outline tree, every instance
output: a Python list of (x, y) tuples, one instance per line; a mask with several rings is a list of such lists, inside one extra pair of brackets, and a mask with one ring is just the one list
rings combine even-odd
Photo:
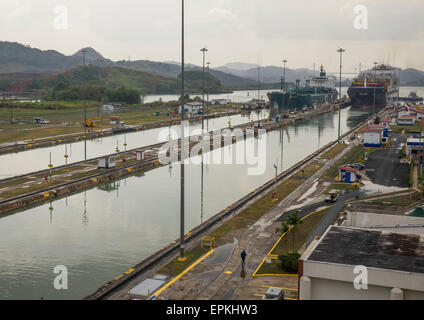
[[(288, 223), (286, 222), (282, 222), (281, 224), (281, 228), (277, 228), (276, 231), (276, 233), (281, 233), (283, 235), (287, 233), (290, 229), (290, 227)], [(284, 238), (286, 250), (287, 250), (287, 241), (288, 239), (287, 234)]]
[(298, 272), (298, 268), (300, 255), (298, 252), (290, 252), (286, 254), (279, 255), (278, 258), (281, 261), (282, 269), (286, 271), (291, 272), (297, 273)]
[(292, 226), (292, 236), (293, 242), (292, 241), (293, 246), (292, 249), (294, 252), (295, 231), (296, 233), (298, 225), (303, 224), (303, 222), (298, 216), (298, 211), (296, 211), (288, 216), (287, 223)]

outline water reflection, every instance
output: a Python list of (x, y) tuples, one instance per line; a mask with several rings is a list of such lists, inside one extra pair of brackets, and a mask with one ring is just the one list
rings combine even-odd
[[(148, 172), (135, 174), (124, 179), (112, 181), (92, 189), (60, 199), (11, 215), (0, 218), (0, 299), (38, 299), (42, 296), (46, 299), (80, 299), (108, 281), (179, 237), (179, 174), (171, 174), (174, 169), (179, 173), (180, 163), (175, 163), (170, 166), (160, 167)], [(280, 172), (287, 169), (314, 151), (337, 138), (337, 114), (331, 114), (313, 119), (266, 134), (268, 147), (262, 159), (267, 162), (264, 174), (257, 176), (247, 175), (248, 165), (227, 164), (221, 165), (207, 163), (207, 154), (198, 156), (200, 165), (191, 163), (187, 165), (186, 178), (187, 197), (186, 206), (186, 230), (192, 229), (252, 191), (275, 177), (274, 163), (277, 159)], [(52, 285), (53, 269), (56, 265), (64, 265), (68, 267), (70, 288), (66, 292), (54, 290)], [(346, 110), (342, 112), (342, 129), (345, 132), (367, 116)], [(226, 152), (236, 153), (237, 144), (226, 147)], [(219, 150), (209, 152), (213, 157)]]
[[(140, 148), (160, 142), (158, 139), (164, 129), (161, 128), (147, 130), (112, 136), (97, 138), (97, 139), (81, 141), (69, 144), (69, 157), (65, 158), (62, 145), (43, 148), (38, 148), (15, 153), (0, 155), (0, 179), (13, 176), (34, 172), (47, 167), (48, 163), (49, 154), (52, 153), (52, 163), (55, 167), (101, 156), (115, 153), (117, 149), (122, 150)], [(216, 129), (221, 129), (227, 127), (229, 118), (233, 126), (245, 123), (249, 120), (245, 115), (236, 114), (229, 117), (223, 117), (208, 119), (207, 123), (210, 131)], [(190, 130), (200, 129), (202, 123), (198, 122), (189, 123)], [(169, 130), (175, 131), (177, 135), (175, 139), (179, 137), (180, 129), (180, 125), (172, 125)], [(259, 116), (262, 120), (268, 116), (268, 110), (263, 110), (259, 112)], [(13, 167), (9, 166), (11, 162), (15, 165)], [(27, 161), (30, 157), (31, 161)], [(120, 142), (123, 142), (121, 147)]]

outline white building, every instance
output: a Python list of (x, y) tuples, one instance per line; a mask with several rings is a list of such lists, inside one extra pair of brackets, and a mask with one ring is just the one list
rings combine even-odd
[(406, 153), (408, 158), (411, 159), (415, 159), (418, 154), (424, 151), (424, 139), (416, 138), (408, 138), (407, 140), (406, 149)]
[(299, 268), (299, 299), (304, 300), (424, 300), (424, 237), (419, 235), (404, 234), (357, 228), (330, 226), (321, 238), (312, 242), (300, 259)]
[(382, 143), (383, 129), (379, 128), (369, 128), (364, 131), (364, 147), (381, 147)]
[(405, 116), (399, 116), (397, 120), (397, 125), (413, 125), (416, 121), (416, 113), (415, 115)]
[[(185, 113), (197, 114), (202, 112), (203, 104), (198, 102), (187, 102), (189, 103), (185, 103), (184, 107)], [(180, 106), (179, 104), (178, 109), (179, 114), (181, 114), (181, 104)]]

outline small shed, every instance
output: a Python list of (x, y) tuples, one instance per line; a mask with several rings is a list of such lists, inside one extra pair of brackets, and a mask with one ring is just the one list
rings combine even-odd
[(137, 161), (141, 161), (145, 159), (145, 150), (136, 150), (136, 159)]
[(364, 133), (364, 147), (380, 147), (382, 146), (383, 130), (379, 128), (368, 128)]
[(114, 155), (109, 155), (98, 159), (98, 168), (101, 169), (110, 169), (115, 167), (116, 165), (116, 156)]
[(351, 167), (340, 166), (339, 168), (338, 166), (339, 172), (339, 179), (341, 182), (348, 183), (356, 183), (358, 179), (357, 174), (359, 171), (358, 169), (350, 168)]

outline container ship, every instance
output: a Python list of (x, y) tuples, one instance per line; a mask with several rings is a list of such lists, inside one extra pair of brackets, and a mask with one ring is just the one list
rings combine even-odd
[(280, 113), (288, 112), (292, 109), (307, 107), (315, 104), (326, 103), (326, 102), (331, 103), (337, 99), (338, 92), (334, 87), (334, 82), (332, 87), (328, 84), (332, 81), (328, 78), (323, 66), (321, 68), (319, 76), (308, 79), (305, 81), (305, 85), (301, 88), (300, 80), (296, 80), (296, 87), (285, 89), (281, 91), (271, 92), (267, 94), (270, 102), (270, 107), (275, 109), (278, 107)]
[(368, 109), (375, 108), (382, 108), (386, 107), (387, 101), (395, 97), (398, 91), (398, 78), (394, 68), (385, 64), (381, 64), (375, 66), (372, 70), (368, 70), (360, 73), (358, 77), (352, 83), (348, 90), (348, 95), (352, 104), (352, 108)]

